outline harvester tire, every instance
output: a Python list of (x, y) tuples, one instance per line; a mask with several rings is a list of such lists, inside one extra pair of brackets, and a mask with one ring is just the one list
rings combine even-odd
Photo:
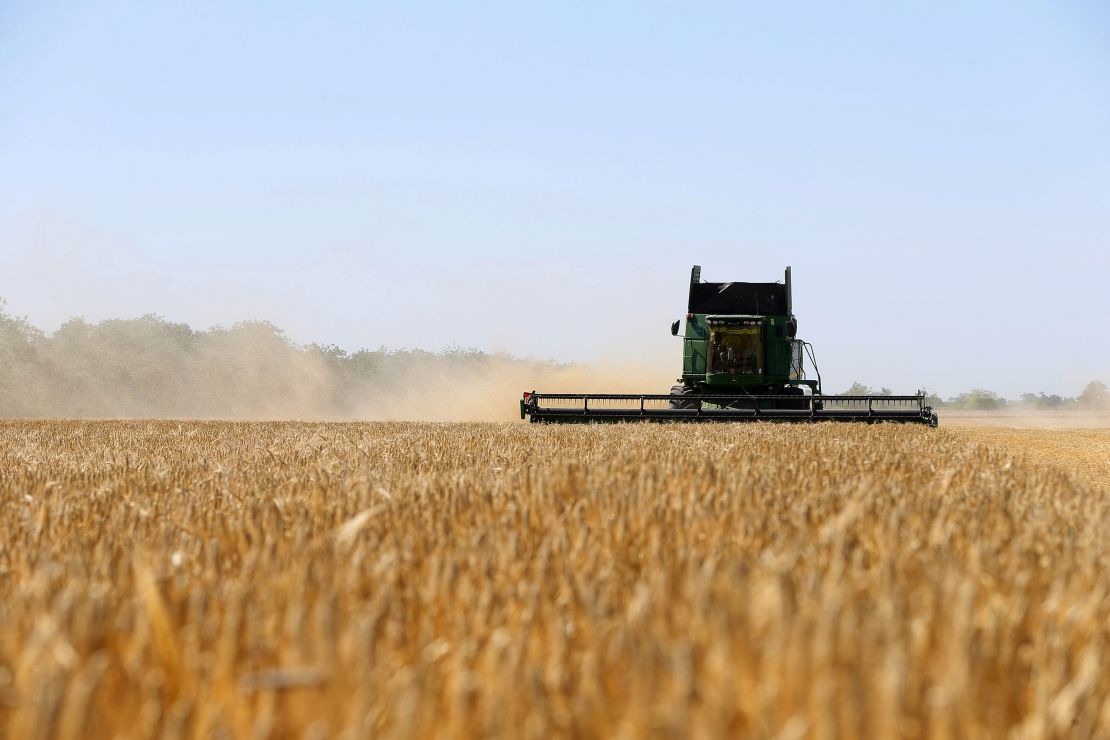
[(789, 409), (809, 409), (809, 401), (805, 397), (803, 389), (798, 387), (785, 387), (782, 392), (783, 395), (794, 396), (798, 398), (781, 402), (782, 408)]
[(669, 403), (670, 408), (675, 409), (692, 409), (697, 407), (697, 402), (691, 397), (695, 395), (694, 388), (684, 385), (676, 385), (671, 387), (670, 392), (671, 399)]

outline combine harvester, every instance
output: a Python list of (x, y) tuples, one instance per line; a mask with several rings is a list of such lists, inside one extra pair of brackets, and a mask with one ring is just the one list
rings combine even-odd
[[(579, 422), (660, 421), (709, 422), (764, 421), (807, 422), (830, 421), (918, 423), (936, 427), (939, 420), (926, 401), (924, 390), (909, 396), (877, 395), (824, 396), (812, 345), (797, 338), (797, 321), (792, 312), (791, 271), (787, 266), (784, 283), (702, 283), (700, 266), (692, 267), (683, 347), (683, 371), (680, 385), (673, 386), (669, 394), (584, 394), (524, 392), (520, 405), (521, 417), (536, 422), (574, 423)], [(806, 378), (804, 357), (811, 362), (817, 379)], [(678, 336), (680, 320), (671, 325), (671, 334)]]

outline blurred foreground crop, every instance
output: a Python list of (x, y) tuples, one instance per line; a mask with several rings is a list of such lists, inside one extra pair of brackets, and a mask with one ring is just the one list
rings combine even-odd
[(856, 425), (554, 428), (511, 424), (156, 422), (2, 422), (0, 429), (0, 731), (4, 737), (227, 737), (620, 736), (889, 737), (1106, 737), (1110, 733), (1110, 569), (1110, 501), (1105, 490), (1049, 466), (1027, 465), (945, 430)]

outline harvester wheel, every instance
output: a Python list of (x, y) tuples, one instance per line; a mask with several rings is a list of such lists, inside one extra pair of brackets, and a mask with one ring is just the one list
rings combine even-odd
[(798, 387), (787, 387), (782, 390), (783, 395), (798, 397), (796, 399), (792, 399), (781, 402), (782, 408), (791, 409), (809, 409), (809, 402), (805, 397), (803, 389)]
[(675, 409), (692, 409), (697, 407), (697, 402), (692, 397), (695, 393), (694, 388), (684, 385), (676, 385), (671, 387), (670, 392), (671, 399), (669, 403), (670, 408)]

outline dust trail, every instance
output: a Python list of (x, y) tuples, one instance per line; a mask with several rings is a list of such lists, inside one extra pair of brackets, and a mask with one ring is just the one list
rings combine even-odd
[(49, 336), (22, 319), (6, 314), (0, 302), (0, 417), (137, 418), (507, 420), (520, 419), (517, 402), (524, 390), (600, 392), (667, 392), (674, 373), (634, 367), (568, 365), (458, 349), (441, 352), (365, 350), (350, 354), (334, 347), (298, 346), (268, 322), (245, 322), (228, 329), (216, 328), (200, 331), (150, 315), (131, 320), (112, 320), (91, 324), (75, 318)]
[(651, 370), (643, 367), (608, 364), (592, 365), (558, 365), (525, 361), (505, 356), (491, 356), (478, 367), (459, 368), (449, 363), (428, 366), (424, 372), (410, 376), (404, 385), (385, 392), (380, 389), (368, 388), (356, 415), (366, 418), (429, 420), (501, 421), (519, 420), (518, 401), (524, 391), (618, 393), (666, 393), (673, 382), (673, 373)]

